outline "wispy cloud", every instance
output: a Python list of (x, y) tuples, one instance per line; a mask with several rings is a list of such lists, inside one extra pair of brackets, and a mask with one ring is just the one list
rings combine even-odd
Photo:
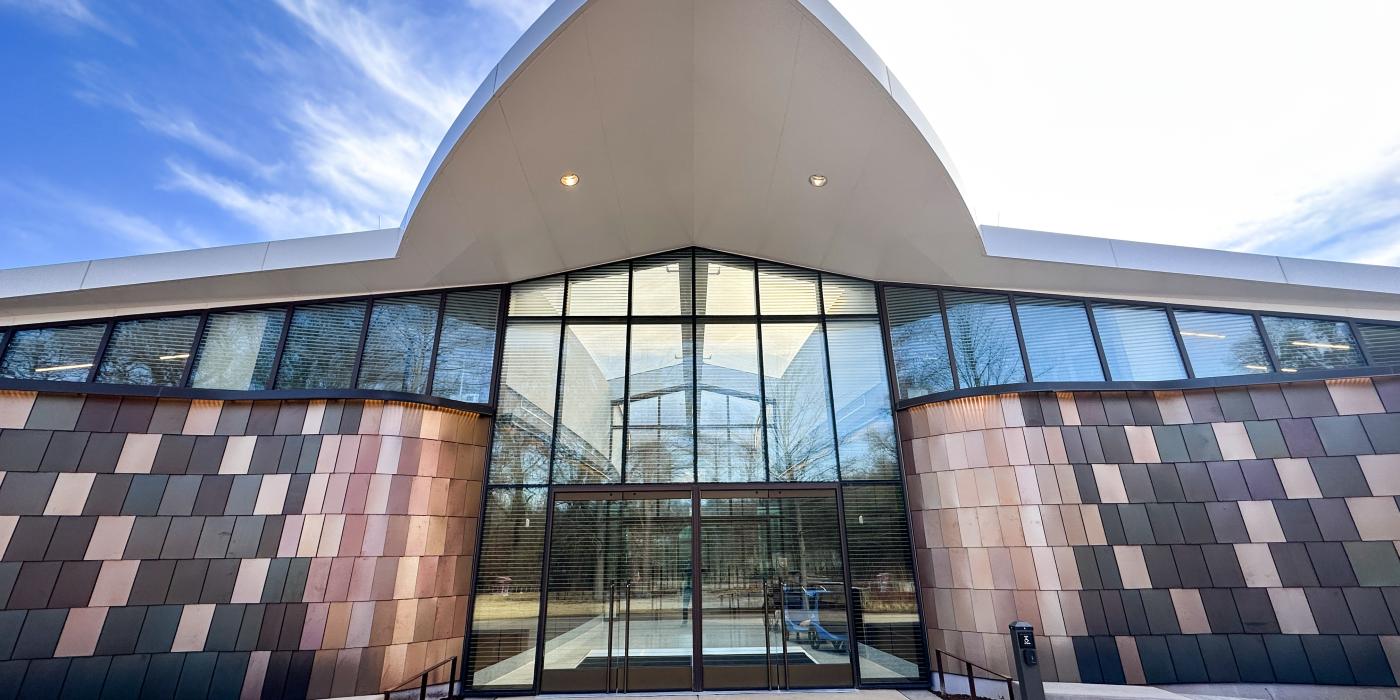
[(72, 190), (53, 184), (40, 178), (0, 179), (0, 194), (22, 199), (33, 213), (34, 221), (19, 222), (12, 227), (19, 244), (25, 240), (50, 246), (59, 245), (69, 236), (82, 235), (96, 241), (118, 240), (118, 248), (128, 254), (152, 253), (213, 245), (221, 242), (181, 224), (167, 226)]
[(226, 140), (215, 135), (180, 107), (154, 106), (127, 91), (115, 88), (116, 82), (102, 66), (88, 62), (77, 64), (75, 69), (80, 85), (76, 95), (81, 99), (91, 104), (114, 107), (132, 115), (144, 128), (190, 146), (210, 157), (264, 179), (270, 178), (283, 168), (281, 164), (266, 164)]
[(25, 11), (57, 23), (65, 28), (90, 29), (107, 35), (129, 45), (135, 45), (134, 40), (126, 33), (117, 28), (105, 19), (99, 16), (82, 0), (0, 0), (0, 8), (6, 7)]
[(349, 231), (368, 227), (364, 222), (371, 216), (362, 212), (356, 215), (315, 194), (298, 195), (276, 190), (256, 190), (238, 182), (213, 175), (194, 166), (171, 160), (167, 164), (173, 176), (165, 186), (198, 195), (214, 203), (270, 238), (291, 238)]
[(529, 26), (542, 12), (550, 4), (550, 0), (468, 0), (468, 4), (474, 8), (491, 12), (504, 17), (511, 21), (519, 29), (523, 29)]
[(1244, 225), (1227, 246), (1239, 249), (1293, 256), (1400, 266), (1400, 146), (1396, 146), (1380, 159), (1381, 165), (1299, 198), (1291, 211), (1273, 219)]

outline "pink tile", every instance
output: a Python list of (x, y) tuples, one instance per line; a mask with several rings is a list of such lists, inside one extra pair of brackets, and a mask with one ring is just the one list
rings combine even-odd
[(1375, 389), (1371, 379), (1367, 378), (1326, 379), (1326, 386), (1339, 414), (1346, 415), (1355, 414), (1384, 413), (1385, 409)]
[(345, 601), (350, 599), (350, 588), (353, 570), (356, 560), (348, 557), (339, 557), (331, 560), (330, 571), (321, 600), (333, 602)]
[(100, 516), (94, 529), (84, 558), (88, 560), (114, 560), (122, 558), (135, 520), (135, 516)]
[(20, 429), (24, 428), (37, 396), (36, 392), (0, 391), (0, 429)]
[(104, 607), (70, 608), (53, 656), (57, 657), (92, 656), (104, 623), (108, 608)]
[(180, 620), (172, 646), (171, 652), (194, 652), (203, 650), (209, 628), (215, 608), (213, 604), (191, 604), (183, 606)]
[(155, 455), (159, 445), (161, 435), (155, 434), (129, 434), (125, 441), (115, 469), (116, 473), (150, 473)]
[(249, 469), (256, 440), (256, 436), (232, 436), (228, 439), (219, 469), (219, 474), (247, 474)]
[(300, 650), (319, 650), (321, 647), (330, 607), (327, 603), (314, 603), (307, 606), (299, 646)]
[(89, 603), (91, 607), (116, 607), (125, 606), (140, 563), (135, 560), (116, 560), (103, 563)]
[(219, 417), (222, 410), (223, 401), (196, 400), (191, 403), (182, 432), (186, 435), (214, 435)]
[(256, 603), (260, 600), (270, 562), (270, 559), (244, 559), (240, 561), (239, 569), (231, 599), (231, 603)]
[(91, 473), (59, 473), (44, 511), (45, 516), (81, 516), (96, 474)]

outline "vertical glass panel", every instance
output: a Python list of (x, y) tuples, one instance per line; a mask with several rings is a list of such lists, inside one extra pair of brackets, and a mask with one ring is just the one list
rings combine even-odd
[(496, 290), (471, 290), (451, 293), (447, 295), (434, 377), (433, 395), (470, 403), (487, 403), (490, 399), (492, 372), (495, 358), (497, 317), (500, 293)]
[(1063, 381), (1104, 381), (1103, 372), (1083, 302), (1027, 297), (1016, 297), (1017, 313), (1031, 367), (1031, 380), (1038, 382)]
[(897, 451), (880, 327), (877, 321), (829, 321), (827, 327), (832, 386), (842, 479), (898, 479)]
[(830, 398), (828, 392), (827, 362), (821, 326), (814, 323), (769, 324), (763, 324), (761, 337), (765, 396), (769, 477), (773, 481), (835, 481), (837, 476)]
[(286, 318), (286, 309), (262, 309), (213, 314), (209, 316), (196, 358), (191, 385), (196, 388), (242, 390), (265, 390), (272, 386), (272, 367)]
[(697, 343), (699, 403), (698, 418), (698, 479), (703, 482), (735, 482), (762, 481), (766, 479), (765, 463), (762, 449), (757, 330), (754, 324), (712, 324), (697, 326)]
[(761, 313), (765, 315), (816, 315), (818, 311), (818, 276), (816, 272), (763, 262), (758, 264), (759, 293)]
[(622, 446), (623, 387), (626, 368), (626, 349), (627, 327), (623, 325), (569, 325), (565, 331), (562, 361), (560, 411), (554, 454), (553, 479), (554, 483), (615, 483), (620, 481)]
[(86, 381), (94, 362), (96, 353), (106, 329), (106, 323), (89, 324), (14, 331), (0, 367), (0, 378), (82, 382)]
[(541, 692), (624, 692), (690, 689), (692, 684), (691, 567), (691, 500), (688, 492), (651, 496), (639, 494), (568, 494), (556, 492), (551, 535)]
[(638, 324), (631, 328), (630, 366), (627, 435), (626, 480), (630, 483), (669, 482), (689, 482), (694, 480), (694, 370), (690, 324)]
[(470, 654), (466, 661), (470, 686), (476, 689), (530, 689), (534, 684), (534, 667), (547, 496), (543, 488), (493, 488), (488, 491), (482, 526), (481, 547), (473, 599)]
[(830, 315), (863, 314), (878, 314), (874, 283), (823, 273), (821, 277), (823, 305), (825, 313)]
[(954, 384), (948, 354), (944, 323), (937, 290), (897, 287), (886, 287), (885, 291), (892, 353), (900, 399), (908, 399), (954, 389)]
[(427, 375), (434, 344), (441, 295), (421, 295), (417, 296), (375, 300), (372, 307), (370, 325), (361, 362), (358, 388), (363, 389), (425, 393), (427, 388)]
[(980, 387), (1025, 382), (1025, 377), (1020, 351), (1007, 297), (995, 294), (959, 292), (945, 292), (945, 302), (960, 387)]
[(1377, 366), (1400, 367), (1400, 326), (1393, 326), (1373, 324), (1359, 324), (1359, 330), (1366, 344), (1370, 365)]
[(564, 275), (543, 279), (518, 283), (511, 286), (508, 315), (513, 316), (563, 316), (564, 284)]
[(489, 483), (544, 484), (548, 481), (550, 450), (556, 404), (556, 388), (561, 328), (558, 322), (513, 322), (507, 325), (503, 349), (500, 385), (489, 469)]
[(854, 590), (854, 616), (862, 680), (875, 682), (912, 681), (926, 678), (928, 664), (922, 643), (907, 514), (900, 487), (895, 485), (865, 485), (844, 487), (844, 508), (851, 579)]
[(295, 308), (278, 372), (277, 389), (325, 389), (350, 387), (365, 316), (365, 301), (322, 304)]
[(755, 294), (755, 267), (752, 261), (706, 252), (697, 252), (695, 266), (695, 290), (697, 313), (704, 315), (754, 315), (756, 311)]
[(1303, 370), (1359, 367), (1364, 364), (1361, 354), (1348, 322), (1269, 316), (1263, 316), (1262, 320), (1267, 334), (1281, 365), (1279, 369), (1284, 372)]
[(809, 489), (779, 497), (759, 492), (758, 497), (714, 491), (701, 493), (702, 608), (703, 620), (701, 639), (705, 689), (838, 687), (852, 684), (848, 594), (839, 537), (840, 517), (833, 490)]
[(1272, 367), (1252, 316), (1241, 314), (1179, 310), (1174, 312), (1179, 331), (1196, 377), (1208, 377), (1238, 375), (1270, 372)]
[(567, 313), (571, 316), (627, 316), (629, 279), (628, 263), (620, 263), (597, 268), (569, 273), (568, 278)]
[(632, 316), (688, 315), (692, 313), (692, 255), (690, 250), (678, 253), (655, 256), (634, 262), (632, 274)]
[(1092, 309), (1112, 381), (1161, 381), (1187, 378), (1165, 309), (1116, 304), (1094, 304)]
[(97, 381), (102, 383), (140, 385), (177, 386), (181, 384), (199, 321), (197, 315), (123, 321), (116, 324), (99, 368)]

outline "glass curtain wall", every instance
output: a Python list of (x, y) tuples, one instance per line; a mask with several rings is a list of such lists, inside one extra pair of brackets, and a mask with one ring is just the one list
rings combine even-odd
[[(691, 484), (841, 483), (879, 486), (887, 531), (852, 530), (851, 550), (900, 545), (905, 554), (861, 569), (860, 590), (879, 584), (878, 620), (917, 619), (916, 599), (877, 296), (873, 283), (700, 250), (684, 250), (513, 285), (508, 291), (495, 432), (488, 475), (487, 511), (507, 494), (536, 492), (575, 499), (576, 490), (620, 485), (634, 490), (693, 493)], [(859, 655), (882, 659), (875, 681), (915, 678), (924, 666), (921, 647), (910, 653), (907, 638), (871, 627), (869, 640), (858, 630)], [(506, 654), (471, 654), (469, 683), (480, 690), (532, 689), (538, 686), (516, 662), (538, 651), (517, 646)], [(508, 555), (487, 550), (508, 543), (484, 540), (476, 610), (472, 618), (472, 646), (480, 633), (492, 639), (501, 625), (504, 590), (492, 591), (486, 563)], [(528, 580), (545, 576), (537, 556)], [(535, 647), (535, 636), (518, 634), (512, 638)], [(574, 506), (554, 510), (556, 520)], [(555, 544), (571, 541), (556, 533)]]

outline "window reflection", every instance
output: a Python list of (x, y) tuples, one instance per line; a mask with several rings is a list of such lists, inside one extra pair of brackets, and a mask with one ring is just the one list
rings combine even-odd
[(1083, 302), (1029, 297), (1016, 297), (1017, 314), (1029, 359), (1032, 379), (1037, 382), (1058, 381), (1102, 381), (1104, 376)]
[(136, 385), (180, 386), (198, 324), (198, 316), (168, 317), (117, 322), (100, 365), (97, 382)]
[(553, 432), (561, 325), (557, 322), (512, 322), (506, 329), (489, 475), (490, 483), (542, 484), (548, 481), (550, 449)]
[(1025, 382), (1025, 377), (1020, 351), (1007, 297), (1001, 295), (963, 292), (946, 292), (945, 299), (954, 355), (960, 387), (976, 387)]
[(730, 482), (763, 481), (766, 475), (762, 449), (757, 329), (754, 324), (711, 324), (697, 325), (697, 344), (699, 401), (698, 422), (698, 468), (700, 481)]
[(428, 369), (433, 348), (441, 299), (440, 295), (423, 295), (419, 296), (376, 300), (371, 310), (370, 327), (363, 352), (358, 388), (366, 389), (425, 393)]
[(1117, 381), (1147, 381), (1184, 379), (1186, 375), (1166, 311), (1160, 308), (1112, 304), (1093, 304), (1093, 314), (1108, 366), (1111, 379)]
[(765, 315), (814, 315), (818, 313), (818, 276), (815, 272), (768, 263), (759, 263), (758, 272), (760, 311)]
[(628, 313), (629, 264), (623, 263), (568, 273), (567, 313), (571, 316), (622, 316)]
[(818, 481), (835, 480), (837, 476), (825, 348), (821, 326), (814, 323), (765, 323), (762, 330), (764, 392), (767, 409), (767, 445), (770, 479), (776, 481)]
[(280, 365), (276, 387), (280, 389), (329, 389), (350, 387), (365, 314), (365, 301), (334, 303), (297, 307), (294, 311)]
[(694, 423), (693, 419), (694, 373), (690, 324), (647, 324), (632, 326), (628, 393), (626, 480), (631, 483), (668, 482), (689, 482), (694, 480)]
[(198, 388), (244, 390), (258, 390), (270, 388), (272, 367), (286, 318), (286, 309), (265, 309), (214, 314), (208, 317), (204, 334), (196, 359), (191, 385)]
[(475, 290), (447, 294), (445, 304), (432, 392), (436, 396), (472, 403), (487, 403), (490, 398), (492, 372), (495, 356), (496, 334), (499, 294), (498, 290)]
[(656, 256), (633, 262), (632, 275), (632, 314), (638, 316), (663, 316), (690, 315), (692, 307), (691, 279), (692, 252), (686, 251), (682, 253)]
[(470, 686), (483, 689), (531, 688), (533, 684), (547, 496), (544, 488), (492, 488), (487, 495), (473, 604), (470, 648), (466, 663)]
[(1179, 331), (1196, 377), (1210, 377), (1271, 372), (1272, 366), (1251, 315), (1196, 311), (1175, 311)]
[(625, 325), (610, 324), (606, 325), (569, 325), (565, 331), (560, 382), (560, 409), (553, 465), (553, 480), (557, 483), (614, 483), (620, 481), (622, 442), (622, 407), (627, 330)]
[(106, 328), (105, 322), (79, 325), (13, 331), (0, 368), (0, 378), (83, 382), (89, 375), (100, 343)]
[(755, 293), (755, 267), (752, 261), (706, 252), (697, 252), (695, 263), (695, 290), (697, 313), (705, 315), (752, 315), (756, 314)]
[(900, 399), (908, 399), (954, 389), (954, 384), (938, 291), (918, 288), (888, 287), (885, 292), (891, 345)]
[(894, 433), (884, 357), (879, 325), (877, 321), (829, 321), (827, 326), (828, 342), (841, 474), (842, 479), (885, 479), (898, 478), (897, 456), (898, 448)]
[(1288, 372), (1311, 369), (1327, 369), (1357, 367), (1363, 364), (1361, 354), (1348, 323), (1340, 321), (1264, 316), (1262, 320), (1267, 334), (1280, 363), (1279, 371)]

